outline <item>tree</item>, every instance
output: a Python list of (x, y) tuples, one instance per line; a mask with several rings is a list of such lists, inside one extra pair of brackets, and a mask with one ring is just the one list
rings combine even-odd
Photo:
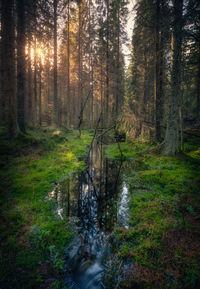
[(169, 109), (168, 116), (167, 127), (164, 146), (164, 155), (176, 154), (179, 150), (179, 109), (180, 87), (180, 82), (181, 60), (181, 56), (182, 34), (183, 23), (182, 16), (183, 4), (183, 0), (173, 0), (173, 23), (171, 41), (171, 90), (169, 98)]
[(183, 79), (182, 90), (182, 104), (183, 120), (183, 124), (186, 126), (191, 123), (198, 125), (200, 118), (200, 26), (199, 15), (200, 3), (197, 1), (189, 0), (185, 8), (184, 19), (185, 28), (184, 26), (183, 34), (184, 40), (183, 44), (182, 71)]
[[(159, 63), (156, 63), (155, 50), (159, 48), (155, 44), (155, 6), (153, 1), (139, 1), (137, 5), (137, 11), (132, 40), (132, 56), (130, 69), (131, 71), (128, 100), (130, 109), (133, 114), (132, 121), (134, 120), (132, 136), (137, 137), (141, 135), (147, 138), (152, 138), (155, 127), (155, 95), (154, 97), (155, 89), (155, 78), (158, 74)], [(156, 38), (157, 37), (157, 30), (156, 33)], [(155, 66), (156, 68), (156, 74), (155, 71)]]
[(58, 0), (54, 0), (53, 2), (53, 6), (54, 12), (53, 16), (54, 24), (54, 60), (54, 107), (55, 123), (57, 127), (60, 125), (59, 122), (59, 115), (58, 98), (58, 91), (57, 74), (57, 16)]
[(155, 33), (154, 37), (155, 41), (155, 55), (154, 74), (154, 90), (155, 110), (155, 123), (156, 137), (157, 141), (161, 141), (161, 123), (160, 125), (162, 112), (161, 107), (161, 97), (162, 89), (161, 85), (162, 81), (161, 71), (162, 67), (160, 64), (161, 58), (161, 51), (160, 43), (161, 45), (160, 36), (160, 9), (160, 0), (156, 0), (156, 12), (155, 29)]
[(16, 89), (15, 66), (15, 42), (14, 9), (14, 0), (8, 0), (2, 2), (1, 26), (2, 36), (2, 75), (3, 85), (2, 89), (3, 93), (3, 96), (5, 100), (5, 119), (8, 132), (8, 137), (10, 139), (16, 136), (18, 132), (16, 104)]
[(25, 35), (25, 5), (24, 0), (17, 0), (17, 108), (18, 122), (19, 128), (21, 132), (25, 132), (25, 68), (26, 64), (25, 55), (25, 46), (26, 42)]

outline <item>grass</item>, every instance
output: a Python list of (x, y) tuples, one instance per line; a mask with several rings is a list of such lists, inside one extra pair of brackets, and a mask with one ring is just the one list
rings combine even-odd
[(19, 136), (16, 140), (10, 143), (5, 139), (5, 135), (1, 130), (0, 137), (0, 177), (1, 181), (0, 208), (1, 206), (0, 237), (1, 246), (0, 255), (0, 288), (18, 288), (22, 289), (35, 288), (47, 288), (51, 285), (56, 288), (61, 288), (62, 285), (59, 279), (59, 275), (64, 265), (64, 250), (67, 244), (73, 235), (72, 230), (67, 221), (59, 219), (54, 213), (55, 201), (45, 201), (45, 196), (54, 188), (55, 183), (67, 177), (70, 173), (79, 171), (83, 169), (85, 165), (79, 158), (87, 152), (87, 148), (92, 136), (91, 132), (87, 131), (83, 131), (81, 139), (78, 136), (78, 131), (73, 131), (69, 132), (44, 129), (38, 130), (29, 130), (27, 134)]
[[(112, 240), (112, 257), (105, 279), (106, 288), (118, 288), (195, 289), (200, 287), (200, 255), (199, 251), (200, 237), (200, 196), (199, 192), (200, 176), (200, 154), (198, 138), (191, 138), (184, 143), (185, 152), (173, 157), (165, 157), (159, 154), (159, 146), (143, 142), (130, 142), (108, 145), (106, 154), (110, 158), (124, 161), (123, 168), (124, 178), (130, 194), (130, 221), (128, 229), (116, 226)], [(1, 212), (0, 227), (0, 240), (1, 244), (0, 255), (0, 288), (12, 289), (47, 288), (64, 288), (62, 281), (62, 272), (64, 265), (64, 251), (67, 244), (73, 236), (73, 231), (67, 220), (62, 220), (54, 214), (55, 200), (48, 201), (44, 198), (51, 192), (57, 182), (64, 181), (70, 174), (81, 171), (85, 165), (81, 157), (87, 154), (88, 145), (92, 137), (92, 132), (83, 130), (81, 140), (77, 131), (66, 131), (44, 129), (38, 130), (29, 130), (27, 134), (19, 136), (16, 140), (10, 143), (5, 139), (5, 133), (0, 129), (0, 208)]]
[[(130, 194), (130, 219), (129, 228), (116, 227), (115, 232), (116, 241), (113, 247), (113, 259), (117, 264), (114, 271), (111, 267), (107, 274), (107, 287), (112, 289), (114, 285), (118, 288), (171, 288), (181, 288), (195, 289), (200, 287), (200, 255), (199, 251), (200, 239), (200, 196), (199, 192), (200, 176), (200, 161), (199, 138), (185, 143), (186, 151), (174, 157), (165, 157), (159, 154), (159, 147), (151, 144), (134, 142), (120, 144), (121, 150), (116, 144), (108, 146), (107, 153), (110, 158), (128, 160), (124, 164), (124, 172), (126, 181)], [(133, 264), (132, 268), (129, 264)]]

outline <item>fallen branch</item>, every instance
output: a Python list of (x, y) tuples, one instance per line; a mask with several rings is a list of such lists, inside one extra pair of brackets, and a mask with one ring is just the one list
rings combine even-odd
[(117, 142), (119, 151), (120, 151), (121, 158), (125, 157), (124, 156), (120, 146), (119, 142)]
[(116, 125), (112, 126), (111, 128), (109, 128), (103, 132), (103, 133), (97, 136), (96, 138), (99, 138), (106, 134), (106, 133), (114, 128), (115, 128)]
[(92, 89), (90, 89), (86, 98), (81, 108), (80, 113), (78, 119), (79, 117), (78, 131), (79, 129), (79, 136), (81, 136), (81, 125), (83, 121), (83, 113), (87, 102), (89, 98), (92, 91)]
[(101, 112), (98, 120), (96, 124), (95, 131), (91, 142), (90, 145), (87, 156), (86, 161), (87, 164), (88, 162), (89, 156), (93, 143), (96, 136), (97, 130), (102, 116), (102, 112)]

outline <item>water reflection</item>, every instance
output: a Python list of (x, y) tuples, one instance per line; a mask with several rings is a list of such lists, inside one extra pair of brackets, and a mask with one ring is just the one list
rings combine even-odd
[(100, 288), (104, 288), (101, 281), (104, 270), (103, 262), (109, 252), (109, 237), (113, 229), (115, 224), (119, 220), (120, 225), (127, 226), (128, 222), (127, 215), (128, 190), (125, 184), (122, 180), (122, 163), (106, 159), (102, 143), (95, 143), (90, 153), (88, 169), (79, 175), (74, 175), (64, 181), (57, 184), (53, 191), (48, 196), (48, 198), (56, 197), (57, 203), (57, 214), (62, 218), (69, 218), (77, 220), (76, 225), (78, 232), (78, 236), (70, 245), (67, 251), (67, 257), (66, 259), (68, 271), (66, 274), (66, 284), (70, 289), (75, 288), (87, 289)]
[(128, 205), (129, 201), (129, 196), (128, 189), (125, 182), (123, 182), (123, 186), (120, 198), (118, 210), (118, 222), (119, 224), (127, 229), (128, 229), (129, 225), (128, 226), (129, 218), (129, 212), (128, 214), (129, 209)]

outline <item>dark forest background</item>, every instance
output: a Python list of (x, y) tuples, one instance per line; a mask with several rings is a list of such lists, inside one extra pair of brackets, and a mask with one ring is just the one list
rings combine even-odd
[(80, 1), (52, 0), (8, 0), (1, 2), (1, 34), (0, 43), (1, 67), (0, 82), (1, 86), (0, 105), (1, 123), (7, 127), (8, 135), (10, 139), (26, 131), (27, 126), (39, 127), (44, 126), (52, 126), (70, 128), (95, 128), (100, 117), (100, 128), (108, 128), (114, 125), (134, 138), (141, 136), (145, 138), (161, 142), (165, 139), (164, 154), (175, 154), (183, 145), (183, 133), (188, 128), (198, 127), (200, 116), (200, 36), (199, 1), (191, 0), (175, 0), (171, 1), (161, 0), (146, 0), (136, 1), (134, 9), (136, 14), (131, 47), (131, 58), (129, 68), (125, 70), (125, 63), (122, 45), (128, 43), (125, 29), (128, 16), (127, 0), (84, 0)]

